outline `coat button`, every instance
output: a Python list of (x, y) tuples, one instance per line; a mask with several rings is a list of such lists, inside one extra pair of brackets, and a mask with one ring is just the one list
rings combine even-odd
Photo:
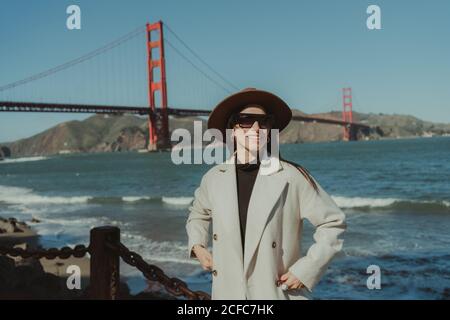
[(275, 248), (276, 247), (276, 243), (275, 240), (272, 244), (272, 248)]
[(217, 276), (217, 270), (213, 270), (212, 273), (214, 276)]
[(217, 237), (218, 238), (216, 233), (215, 235), (214, 233), (213, 238), (213, 239), (217, 241)]

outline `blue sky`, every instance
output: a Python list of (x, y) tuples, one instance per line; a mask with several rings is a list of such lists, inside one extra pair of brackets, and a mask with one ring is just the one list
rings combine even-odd
[[(0, 86), (15, 81), (65, 62), (93, 50), (150, 21), (163, 20), (193, 49), (216, 70), (239, 88), (256, 87), (272, 91), (284, 98), (291, 107), (310, 113), (341, 109), (341, 87), (352, 86), (354, 94), (354, 110), (364, 112), (410, 114), (422, 119), (439, 122), (450, 122), (450, 1), (371, 1), (357, 0), (335, 1), (236, 1), (232, 0), (214, 1), (199, 0), (181, 1), (16, 1), (2, 0), (0, 14)], [(211, 85), (180, 62), (174, 61), (166, 45), (168, 59), (169, 105), (211, 109), (228, 93), (216, 88), (210, 91)], [(63, 121), (85, 118), (90, 115), (59, 114), (0, 113), (0, 141), (8, 141), (30, 136)], [(66, 90), (65, 85), (73, 87), (68, 102), (88, 101), (99, 102), (101, 94), (94, 86), (90, 89), (74, 91), (76, 87), (70, 81), (87, 82), (94, 67), (98, 75), (103, 76), (102, 69), (93, 62), (66, 74), (63, 83), (56, 78), (34, 89), (42, 101), (55, 99), (51, 90)], [(126, 84), (129, 101), (145, 102), (145, 66), (135, 52), (124, 59), (119, 54), (111, 61), (128, 60), (132, 70), (137, 73), (135, 81), (122, 75), (120, 70), (127, 70), (126, 65), (111, 71), (116, 78), (129, 79)], [(79, 4), (82, 14), (82, 29), (69, 31), (66, 27), (66, 7), (72, 4)], [(366, 9), (371, 3), (381, 7), (382, 30), (368, 30), (366, 26)], [(122, 101), (122, 85), (118, 84), (119, 89), (110, 89), (109, 102)], [(138, 37), (130, 50), (140, 50), (139, 43), (145, 46)], [(19, 90), (11, 96), (22, 98)], [(183, 82), (190, 84), (182, 89)], [(0, 99), (6, 99), (2, 92)]]

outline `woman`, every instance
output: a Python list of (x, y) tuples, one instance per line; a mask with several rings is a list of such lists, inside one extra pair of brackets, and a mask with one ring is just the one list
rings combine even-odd
[[(188, 253), (190, 258), (198, 259), (203, 269), (212, 271), (212, 299), (309, 299), (313, 288), (319, 281), (333, 257), (341, 250), (344, 241), (338, 238), (345, 231), (344, 214), (306, 169), (294, 163), (270, 153), (270, 135), (259, 144), (259, 135), (272, 129), (283, 130), (292, 119), (292, 112), (285, 102), (275, 95), (264, 91), (249, 88), (230, 96), (217, 105), (208, 118), (208, 127), (220, 130), (225, 138), (226, 129), (232, 129), (235, 151), (227, 161), (212, 168), (203, 176), (200, 186), (196, 189), (193, 203), (189, 208), (190, 213), (186, 225), (189, 240)], [(302, 222), (306, 217), (315, 227), (314, 242), (305, 256), (301, 256)], [(209, 241), (209, 226), (212, 221), (212, 255), (207, 249)], [(259, 150), (267, 146), (268, 158), (258, 159)]]

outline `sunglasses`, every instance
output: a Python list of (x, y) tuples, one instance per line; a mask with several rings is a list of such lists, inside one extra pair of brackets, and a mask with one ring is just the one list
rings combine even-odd
[(274, 122), (274, 116), (272, 115), (259, 114), (243, 113), (238, 113), (233, 115), (230, 119), (230, 124), (232, 128), (237, 124), (241, 128), (247, 129), (252, 127), (255, 122), (258, 121), (259, 127), (262, 129), (267, 129), (271, 128)]

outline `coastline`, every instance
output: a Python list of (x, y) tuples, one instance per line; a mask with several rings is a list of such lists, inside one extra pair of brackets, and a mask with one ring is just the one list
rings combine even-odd
[[(96, 151), (72, 150), (69, 152), (51, 152), (47, 153), (37, 152), (30, 154), (21, 154), (3, 158), (0, 158), (0, 163), (5, 163), (23, 162), (37, 160), (42, 160), (47, 157), (62, 156), (85, 155), (98, 154), (130, 153), (140, 154), (143, 153), (150, 153), (152, 152), (145, 149), (119, 151), (108, 151), (100, 150)], [(438, 134), (430, 136), (422, 135), (388, 136), (384, 136), (368, 139), (362, 139), (351, 142), (387, 141), (423, 139), (438, 138), (446, 138), (450, 137), (450, 134), (436, 135)], [(280, 145), (301, 144), (317, 144), (343, 142), (340, 140), (316, 140), (314, 141), (281, 142)], [(199, 147), (186, 146), (180, 147), (176, 143), (172, 149), (176, 151), (182, 148), (187, 149), (195, 149), (216, 148), (222, 145), (220, 144), (211, 146), (209, 145), (203, 145)], [(4, 142), (0, 144), (10, 144), (15, 142)]]

